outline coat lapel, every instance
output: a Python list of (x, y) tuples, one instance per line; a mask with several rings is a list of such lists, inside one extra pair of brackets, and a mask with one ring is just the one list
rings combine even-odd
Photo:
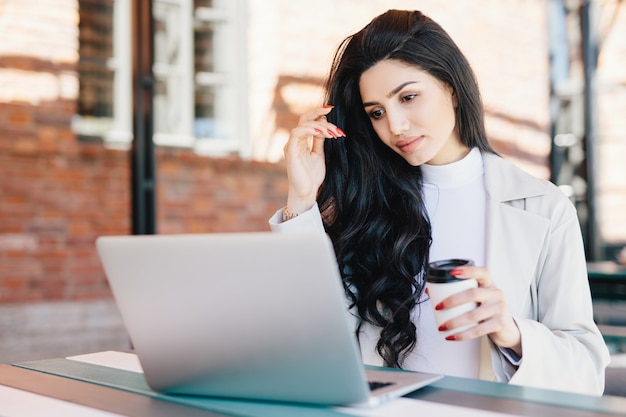
[(531, 282), (535, 276), (541, 251), (548, 233), (549, 220), (539, 215), (526, 210), (526, 199), (547, 194), (547, 188), (544, 182), (522, 171), (503, 159), (492, 155), (483, 155), (485, 166), (485, 182), (487, 194), (487, 224), (486, 263), (495, 284), (507, 294), (507, 303), (514, 316), (523, 312)]
[[(526, 199), (547, 194), (547, 189), (544, 182), (526, 173), (498, 156), (483, 153), (485, 172), (485, 183), (487, 194), (487, 220), (486, 263), (491, 276), (497, 287), (504, 291), (508, 307), (514, 316), (526, 315), (533, 301), (530, 289), (536, 286), (532, 281), (536, 275), (539, 259), (549, 228), (549, 220), (525, 209)], [(484, 337), (481, 344), (480, 379), (495, 380), (492, 363), (489, 338)]]

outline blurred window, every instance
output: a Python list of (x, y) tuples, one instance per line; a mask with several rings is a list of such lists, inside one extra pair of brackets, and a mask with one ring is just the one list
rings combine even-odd
[[(245, 15), (245, 0), (153, 0), (154, 60), (153, 72), (155, 80), (154, 109), (154, 140), (157, 145), (193, 148), (198, 153), (214, 155), (236, 152), (245, 154), (248, 147), (246, 86)], [(80, 0), (79, 48), (79, 77), (80, 89), (77, 114), (73, 123), (74, 130), (81, 138), (101, 138), (111, 146), (128, 147), (132, 139), (132, 108), (130, 0)]]
[(114, 0), (80, 0), (79, 5), (79, 59), (78, 63), (79, 83), (79, 95), (77, 105), (77, 115), (73, 121), (73, 127), (76, 133), (83, 139), (99, 139), (112, 128), (114, 116), (114, 81), (115, 77), (113, 37), (113, 8)]

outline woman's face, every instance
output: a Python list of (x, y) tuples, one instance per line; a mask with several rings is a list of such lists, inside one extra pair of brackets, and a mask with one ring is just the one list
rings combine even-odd
[(389, 147), (404, 158), (409, 164), (416, 166), (426, 163), (436, 165), (448, 164), (464, 157), (469, 149), (461, 143), (456, 124), (454, 109), (457, 104), (451, 88), (426, 72), (416, 67), (397, 60), (384, 60), (365, 71), (360, 78), (360, 90), (364, 108), (369, 117), (373, 127), (381, 140)]

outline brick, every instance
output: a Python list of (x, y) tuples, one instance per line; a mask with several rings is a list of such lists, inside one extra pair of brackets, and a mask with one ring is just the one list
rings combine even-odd
[(57, 249), (53, 249), (41, 250), (38, 254), (37, 259), (43, 262), (47, 261), (48, 262), (56, 262), (61, 264), (71, 257), (71, 253), (68, 249), (62, 248)]
[(65, 234), (67, 231), (67, 220), (63, 219), (59, 220), (54, 219), (50, 220), (44, 219), (33, 219), (27, 223), (26, 227), (29, 233), (44, 234)]
[(38, 152), (38, 142), (36, 138), (22, 137), (20, 138), (16, 138), (13, 143), (12, 150), (15, 154), (22, 155), (36, 155)]
[(5, 207), (5, 214), (9, 214), (10, 212), (21, 211), (28, 206), (29, 200), (23, 195), (9, 194), (1, 197), (0, 207)]
[(93, 229), (92, 225), (88, 222), (84, 221), (78, 222), (80, 221), (72, 221), (69, 225), (69, 231), (70, 235), (75, 236), (93, 236)]
[(4, 290), (13, 291), (18, 291), (26, 286), (26, 281), (23, 279), (19, 277), (10, 277), (8, 278), (4, 278), (0, 281), (0, 285)]
[(13, 109), (9, 114), (7, 118), (7, 122), (13, 125), (30, 125), (32, 122), (32, 113), (25, 108), (18, 107)]
[(30, 234), (6, 233), (0, 233), (0, 252), (11, 251), (17, 251), (32, 252), (38, 249), (38, 243), (36, 235)]
[(38, 130), (38, 146), (39, 150), (43, 153), (52, 153), (56, 152), (57, 148), (58, 138), (58, 129), (53, 127), (43, 127)]

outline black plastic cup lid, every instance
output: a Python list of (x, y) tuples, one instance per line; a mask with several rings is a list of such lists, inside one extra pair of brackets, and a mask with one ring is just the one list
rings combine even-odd
[(426, 277), (426, 281), (434, 283), (444, 283), (457, 281), (461, 281), (463, 279), (451, 276), (449, 272), (459, 267), (470, 266), (474, 264), (472, 260), (468, 259), (447, 259), (429, 263)]

